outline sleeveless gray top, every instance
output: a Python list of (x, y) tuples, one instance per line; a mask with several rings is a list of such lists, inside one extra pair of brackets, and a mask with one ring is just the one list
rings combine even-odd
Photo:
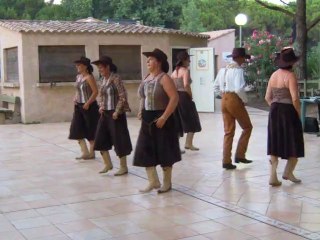
[(292, 98), (289, 89), (284, 87), (282, 88), (278, 88), (272, 87), (272, 103), (276, 102), (281, 103), (292, 104)]
[(143, 108), (148, 111), (161, 110), (165, 110), (169, 102), (169, 99), (167, 95), (160, 82), (161, 78), (165, 75), (165, 73), (161, 73), (154, 77), (150, 75), (146, 77), (140, 85), (138, 92), (139, 92), (139, 96), (144, 100)]
[(77, 76), (76, 82), (77, 94), (77, 100), (76, 98), (77, 103), (86, 103), (89, 99), (92, 94), (92, 90), (90, 86), (87, 82), (88, 81), (84, 80), (82, 75), (80, 74), (78, 75)]
[[(271, 88), (272, 94), (272, 103), (276, 102), (279, 103), (292, 104), (292, 99), (291, 94), (289, 88), (285, 87), (277, 88), (278, 87), (273, 87)], [(286, 85), (288, 74), (286, 74), (283, 78), (284, 85), (286, 86)]]
[(186, 91), (184, 87), (184, 83), (183, 78), (175, 78), (173, 79), (176, 87), (177, 91)]
[(115, 109), (118, 102), (118, 91), (114, 83), (109, 80), (113, 77), (113, 74), (111, 74), (108, 80), (104, 78), (100, 89), (101, 99), (101, 104), (104, 106), (105, 110), (113, 110)]

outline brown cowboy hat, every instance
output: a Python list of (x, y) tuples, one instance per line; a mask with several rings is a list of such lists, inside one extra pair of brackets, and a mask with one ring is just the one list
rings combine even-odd
[(92, 73), (93, 71), (93, 67), (92, 67), (90, 59), (83, 56), (81, 56), (79, 60), (75, 60), (74, 63), (77, 64), (82, 64), (86, 66), (87, 66), (87, 67), (89, 71), (90, 72)]
[(295, 55), (293, 48), (289, 47), (291, 48), (286, 48), (281, 51), (280, 54), (279, 60), (277, 62), (278, 67), (281, 68), (286, 68), (291, 66), (300, 59), (300, 57)]
[(192, 56), (194, 55), (188, 55), (190, 54), (186, 51), (184, 50), (179, 52), (178, 51), (177, 58), (176, 56), (177, 60), (176, 64), (177, 66), (179, 65), (184, 61), (188, 59)]
[(167, 60), (167, 55), (161, 50), (157, 48), (156, 48), (151, 52), (143, 52), (143, 56), (144, 55), (147, 57), (152, 57), (156, 58), (160, 63), (161, 61), (161, 68), (163, 72), (167, 73), (169, 70), (169, 64)]
[(102, 56), (97, 60), (92, 62), (92, 64), (97, 65), (101, 64), (107, 66), (107, 65), (110, 66), (110, 71), (116, 73), (117, 71), (117, 67), (113, 62), (112, 58), (108, 56)]
[(246, 54), (245, 49), (246, 48), (234, 48), (231, 55), (226, 56), (228, 57), (232, 57), (235, 58), (239, 57), (243, 57), (247, 59), (250, 59), (251, 57), (250, 55)]

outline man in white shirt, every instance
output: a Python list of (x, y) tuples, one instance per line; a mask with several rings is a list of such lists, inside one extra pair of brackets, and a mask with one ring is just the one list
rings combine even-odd
[(243, 130), (238, 143), (235, 156), (235, 163), (251, 163), (251, 160), (247, 160), (245, 156), (249, 140), (252, 130), (252, 125), (247, 111), (244, 105), (247, 101), (246, 95), (244, 90), (245, 84), (243, 70), (241, 66), (250, 56), (246, 54), (244, 48), (234, 48), (232, 54), (227, 57), (232, 57), (234, 62), (229, 64), (220, 70), (214, 82), (214, 88), (215, 92), (220, 92), (222, 97), (221, 105), (222, 115), (223, 113), (224, 128), (225, 136), (224, 134), (223, 155), (223, 168), (228, 169), (235, 169), (237, 166), (232, 164), (231, 155), (233, 139), (235, 133), (236, 119)]

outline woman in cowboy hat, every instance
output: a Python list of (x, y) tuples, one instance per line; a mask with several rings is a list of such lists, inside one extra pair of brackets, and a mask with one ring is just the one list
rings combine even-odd
[[(138, 115), (141, 119), (141, 126), (135, 151), (133, 164), (136, 166), (145, 167), (149, 182), (148, 186), (140, 192), (147, 192), (159, 188), (158, 193), (168, 192), (171, 188), (171, 183), (172, 167), (174, 163), (181, 160), (178, 136), (175, 127), (175, 121), (172, 114), (175, 110), (178, 103), (178, 95), (172, 79), (167, 74), (169, 67), (166, 54), (159, 49), (155, 49), (151, 52), (146, 52), (142, 53), (147, 57), (147, 65), (149, 73), (140, 85), (138, 92), (141, 99), (140, 110)], [(163, 172), (163, 184), (161, 188), (156, 169), (156, 165), (161, 165)]]
[(241, 66), (250, 56), (246, 54), (244, 48), (234, 48), (232, 54), (227, 57), (232, 57), (234, 62), (221, 69), (218, 74), (214, 83), (215, 92), (220, 91), (222, 94), (221, 108), (223, 116), (224, 128), (225, 136), (224, 134), (223, 153), (223, 163), (222, 167), (228, 170), (237, 168), (232, 163), (231, 154), (233, 139), (235, 132), (235, 122), (238, 122), (243, 131), (239, 139), (235, 155), (235, 163), (242, 163), (247, 164), (253, 161), (246, 159), (246, 153), (252, 130), (252, 126), (250, 118), (244, 104), (247, 100), (244, 90), (245, 84), (243, 70)]
[[(80, 59), (75, 61), (76, 66), (78, 74), (76, 78), (76, 94), (74, 98), (74, 111), (73, 118), (71, 123), (70, 130), (69, 139), (78, 140), (80, 147), (81, 147), (82, 155), (75, 159), (82, 159), (86, 160), (95, 158), (94, 149), (94, 141), (97, 124), (99, 117), (98, 106), (96, 100), (98, 94), (98, 90), (96, 82), (92, 74), (93, 68), (90, 63), (90, 59), (85, 57), (81, 57)], [(90, 146), (90, 151), (88, 150), (85, 139), (89, 140)]]
[(120, 169), (113, 175), (118, 176), (123, 175), (128, 173), (127, 162), (126, 156), (130, 154), (132, 150), (132, 145), (127, 125), (126, 112), (131, 111), (127, 100), (127, 93), (120, 77), (117, 73), (117, 68), (110, 57), (106, 56), (103, 56), (98, 60), (91, 63), (97, 65), (99, 72), (103, 78), (102, 84), (100, 87), (99, 111), (101, 115), (98, 124), (94, 149), (100, 151), (104, 161), (105, 165), (104, 169), (99, 173), (106, 173), (113, 168), (109, 153), (109, 151), (113, 146), (116, 153), (120, 160)]
[(193, 151), (199, 150), (199, 148), (193, 146), (193, 142), (194, 132), (201, 132), (201, 126), (198, 113), (195, 104), (192, 100), (191, 82), (190, 73), (188, 68), (190, 64), (190, 55), (186, 51), (182, 51), (177, 54), (177, 61), (175, 69), (171, 76), (172, 80), (173, 79), (179, 95), (179, 101), (178, 106), (175, 113), (177, 117), (179, 123), (181, 123), (181, 129), (178, 129), (182, 132), (181, 136), (183, 133), (187, 133), (185, 145), (185, 149), (189, 149)]
[(270, 107), (268, 127), (268, 147), (267, 149), (268, 155), (271, 155), (271, 170), (269, 184), (273, 186), (280, 186), (281, 184), (277, 177), (277, 172), (278, 158), (287, 159), (287, 163), (284, 170), (282, 178), (299, 184), (301, 180), (296, 178), (293, 173), (299, 157), (304, 157), (304, 145), (302, 125), (300, 119), (300, 103), (296, 76), (292, 70), (293, 66), (299, 59), (299, 57), (295, 55), (294, 50), (290, 47), (282, 50), (278, 59), (276, 62), (279, 68), (278, 70), (274, 72), (269, 80), (265, 98)]

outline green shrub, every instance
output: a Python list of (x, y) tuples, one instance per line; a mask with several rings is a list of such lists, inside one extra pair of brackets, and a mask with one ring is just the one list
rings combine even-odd
[(279, 36), (274, 35), (266, 31), (260, 31), (254, 30), (252, 36), (247, 39), (244, 45), (247, 51), (251, 56), (251, 58), (246, 69), (247, 80), (248, 84), (253, 84), (257, 81), (261, 81), (269, 80), (270, 76), (276, 69), (274, 62), (275, 52), (279, 52), (283, 47), (288, 46), (289, 40), (283, 39)]
[(284, 47), (289, 45), (289, 40), (284, 39), (279, 36), (274, 35), (266, 31), (260, 31), (254, 30), (252, 35), (245, 42), (244, 48), (245, 47), (249, 55), (251, 55), (251, 59), (249, 60), (245, 70), (245, 75), (246, 83), (251, 86), (258, 92), (258, 96), (262, 98), (264, 97), (268, 81), (271, 75), (277, 68), (274, 63), (275, 53), (279, 51)]
[(307, 74), (308, 78), (315, 79), (319, 79), (320, 77), (320, 41), (317, 46), (313, 47), (308, 51), (307, 56)]

